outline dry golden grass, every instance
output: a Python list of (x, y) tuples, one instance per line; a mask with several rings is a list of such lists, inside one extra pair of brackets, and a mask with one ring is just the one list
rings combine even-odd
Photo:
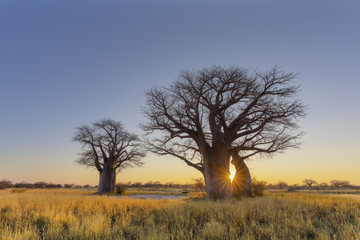
[(202, 200), (161, 200), (121, 199), (114, 197), (91, 195), (88, 191), (76, 190), (28, 190), (24, 192), (12, 192), (3, 189), (0, 193), (0, 239), (360, 239), (360, 202), (352, 199), (321, 195), (298, 193), (282, 193), (256, 198), (237, 201), (220, 201), (210, 202)]

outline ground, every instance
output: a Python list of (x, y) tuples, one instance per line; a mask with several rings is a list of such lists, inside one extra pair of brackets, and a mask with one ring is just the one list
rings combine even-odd
[(92, 191), (80, 190), (38, 190), (12, 191), (8, 190), (0, 190), (0, 239), (360, 239), (360, 202), (358, 198), (350, 197), (358, 193), (336, 195), (321, 193), (289, 193), (285, 192), (267, 193), (266, 196), (240, 200), (222, 201), (206, 201), (194, 196), (176, 200), (122, 199), (115, 196), (100, 196), (92, 194)]

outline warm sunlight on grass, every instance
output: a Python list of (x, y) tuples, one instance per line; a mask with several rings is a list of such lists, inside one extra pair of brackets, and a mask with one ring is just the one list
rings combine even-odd
[(345, 197), (329, 196), (322, 194), (290, 193), (277, 193), (261, 197), (230, 201), (209, 201), (198, 199), (174, 200), (126, 199), (113, 196), (105, 196), (93, 195), (90, 191), (60, 189), (56, 190), (41, 189), (29, 190), (23, 191), (0, 190), (0, 239), (120, 239), (258, 239), (359, 239), (360, 231), (360, 207), (359, 202)]
[(232, 182), (236, 172), (232, 170), (230, 170), (231, 175), (230, 176), (231, 182)]

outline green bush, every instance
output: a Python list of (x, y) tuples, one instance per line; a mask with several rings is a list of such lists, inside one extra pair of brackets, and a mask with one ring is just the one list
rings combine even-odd
[(128, 187), (129, 186), (120, 183), (118, 184), (116, 184), (115, 191), (116, 194), (120, 195), (124, 195)]
[(203, 197), (206, 197), (206, 190), (205, 183), (203, 178), (199, 178), (197, 179), (193, 179), (194, 183), (193, 184), (194, 188), (195, 188), (199, 191), (200, 191)]
[(255, 196), (264, 196), (265, 194), (266, 184), (268, 184), (264, 181), (259, 181), (255, 178), (253, 178), (252, 181), (252, 195)]

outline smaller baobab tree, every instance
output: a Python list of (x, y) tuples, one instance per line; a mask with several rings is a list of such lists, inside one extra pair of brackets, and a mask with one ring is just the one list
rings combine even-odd
[(100, 174), (97, 193), (115, 192), (116, 176), (122, 169), (135, 166), (140, 166), (144, 163), (140, 160), (145, 156), (145, 152), (137, 135), (128, 133), (123, 127), (121, 123), (110, 119), (103, 119), (89, 125), (83, 125), (77, 128), (77, 131), (73, 139), (75, 142), (79, 142), (82, 146), (83, 151), (80, 153), (80, 157), (76, 161), (76, 163), (87, 167), (96, 168)]

